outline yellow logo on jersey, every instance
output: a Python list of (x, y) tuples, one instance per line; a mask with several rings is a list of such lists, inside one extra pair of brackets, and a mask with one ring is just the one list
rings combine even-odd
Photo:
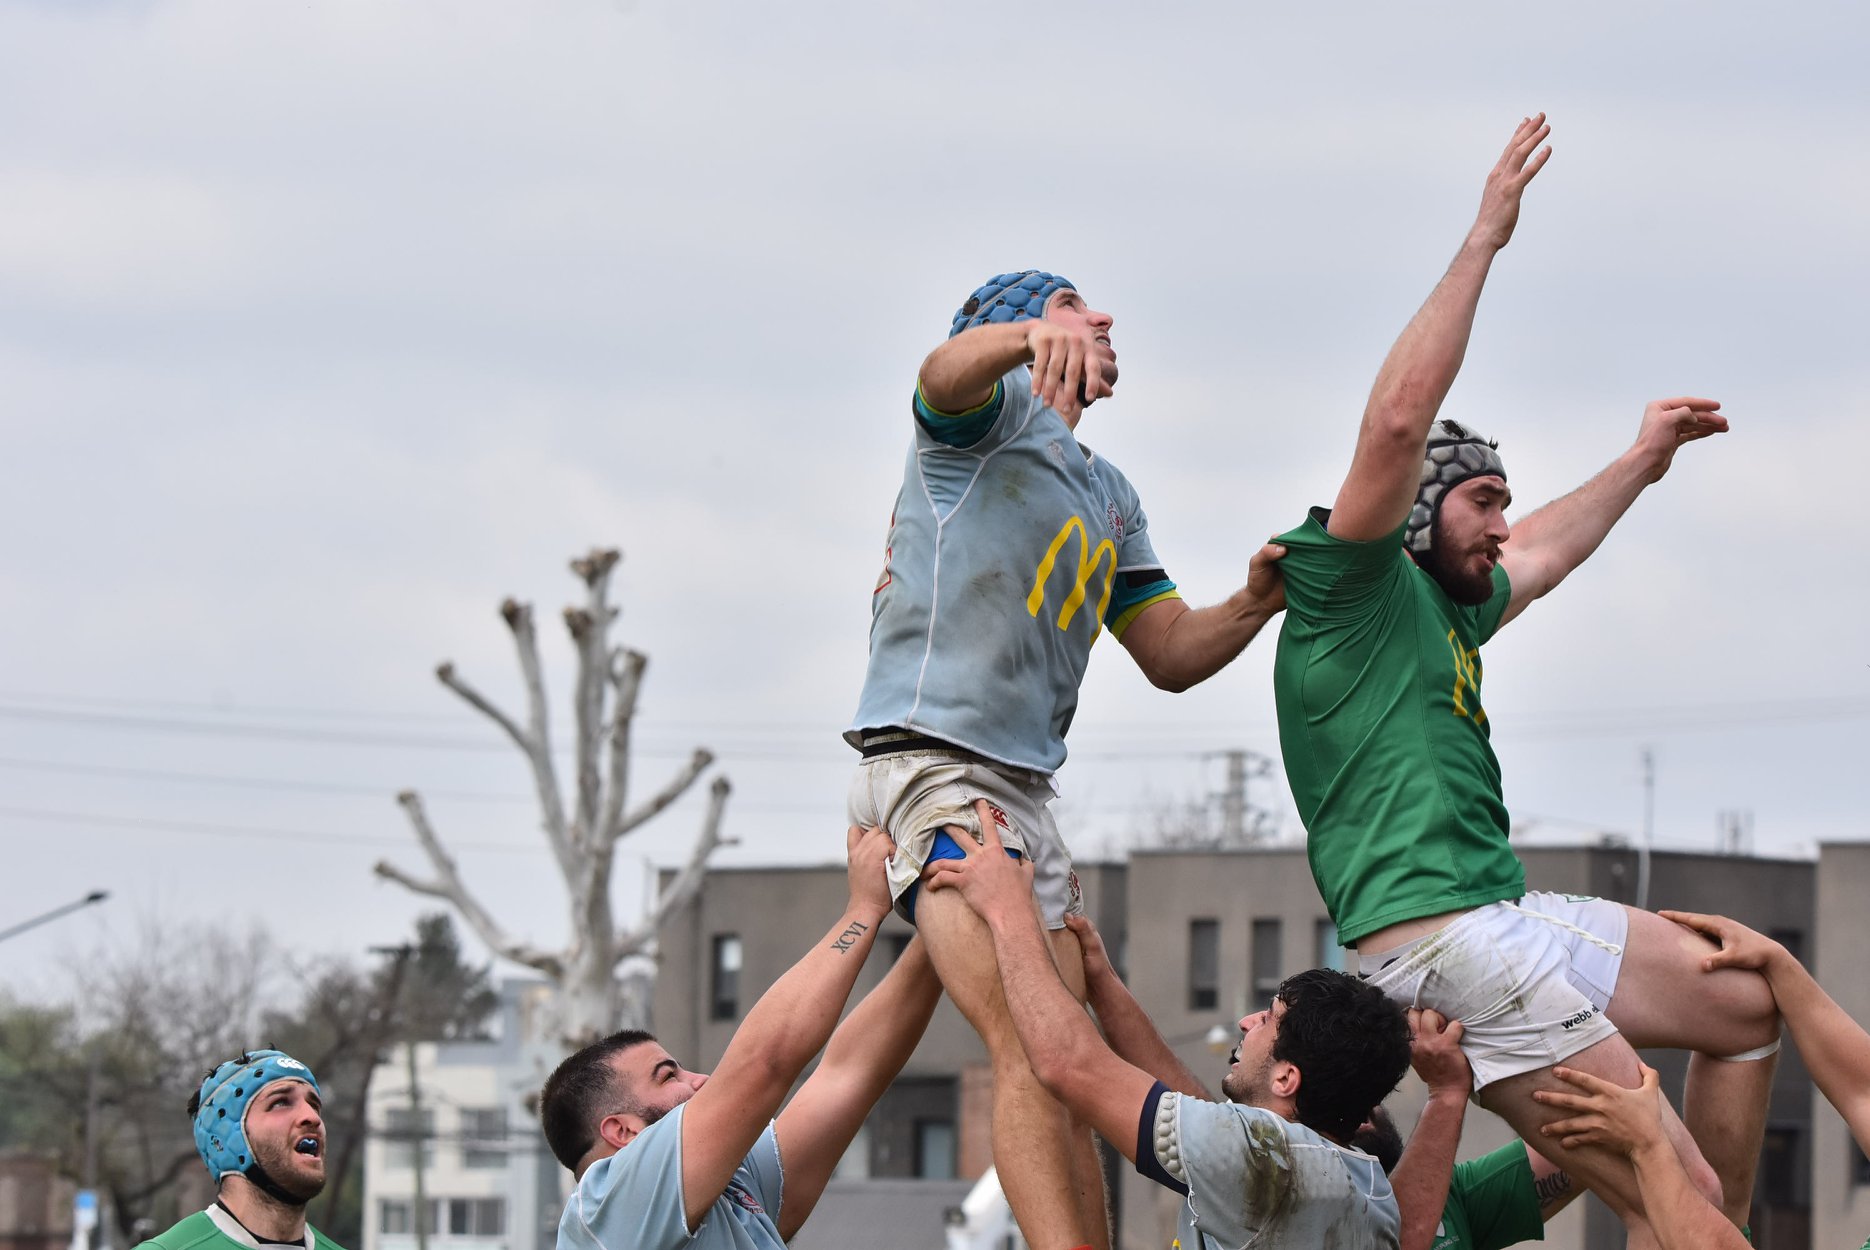
[[(1454, 715), (1470, 717), (1478, 726), (1486, 721), (1486, 714), (1479, 702), (1479, 691), (1482, 669), (1478, 649), (1464, 648), (1455, 631), (1451, 628), (1446, 635), (1453, 654), (1455, 678), (1452, 696)], [(1467, 707), (1468, 700), (1464, 699), (1464, 691), (1471, 692), (1472, 710)]]
[(1027, 600), (1028, 613), (1036, 618), (1044, 602), (1045, 586), (1064, 546), (1075, 532), (1077, 539), (1077, 564), (1073, 590), (1061, 607), (1056, 622), (1059, 629), (1066, 630), (1086, 599), (1088, 586), (1108, 553), (1109, 559), (1104, 572), (1104, 583), (1096, 610), (1096, 623), (1092, 635), (1095, 640), (1112, 594), (1118, 558), (1114, 544), (1107, 538), (1091, 549), (1085, 523), (1075, 514), (1066, 521), (1052, 541), (1037, 569), (1034, 582)]

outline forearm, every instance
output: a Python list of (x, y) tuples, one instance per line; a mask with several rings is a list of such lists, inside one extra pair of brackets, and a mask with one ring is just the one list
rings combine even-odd
[(960, 333), (934, 349), (924, 361), (918, 377), (924, 401), (939, 412), (959, 413), (988, 401), (995, 382), (1009, 370), (1032, 359), (1028, 322), (1014, 322), (979, 326)]
[(1431, 1245), (1445, 1205), (1464, 1120), (1466, 1101), (1464, 1092), (1458, 1091), (1432, 1091), (1403, 1155), (1390, 1177), (1401, 1213), (1400, 1250), (1426, 1250)]
[(913, 1053), (941, 996), (941, 985), (921, 941), (913, 942), (878, 986), (864, 998), (832, 1035), (818, 1070), (845, 1079), (866, 1108), (896, 1076)]
[[(1481, 293), (1497, 249), (1472, 237), (1468, 238), (1433, 291), (1402, 332), (1384, 362), (1373, 385), (1364, 418), (1365, 431), (1410, 446), (1417, 457), (1431, 424), (1463, 363)], [(1412, 459), (1409, 468), (1412, 482), (1420, 466)]]
[(1829, 996), (1805, 967), (1788, 954), (1769, 962), (1764, 970), (1787, 1028), (1810, 1075), (1828, 1101), (1844, 1116), (1860, 1146), (1870, 1141), (1870, 1036)]
[(1654, 1231), (1662, 1250), (1747, 1250), (1749, 1244), (1736, 1227), (1695, 1189), (1672, 1145), (1659, 1136), (1655, 1141), (1639, 1148), (1632, 1158), (1647, 1220)]
[[(1176, 693), (1208, 679), (1236, 658), (1280, 609), (1243, 587), (1223, 602), (1197, 610), (1176, 599), (1152, 606), (1133, 622), (1122, 640), (1153, 685)], [(1151, 619), (1150, 613), (1158, 614), (1160, 621)]]
[(785, 1077), (774, 1096), (776, 1101), (808, 1061), (822, 1049), (836, 1024), (873, 943), (886, 910), (876, 905), (852, 902), (830, 932), (760, 997), (736, 1032), (719, 1068), (725, 1070), (735, 1061), (760, 1062)]
[[(1535, 595), (1546, 593), (1592, 554), (1653, 478), (1653, 467), (1639, 449), (1633, 448), (1576, 490), (1542, 507), (1516, 524), (1501, 552), (1515, 578), (1515, 597), (1524, 589)], [(1520, 582), (1529, 579), (1535, 584), (1522, 588)]]
[(1102, 1046), (1095, 1026), (1078, 1001), (1061, 980), (1037, 918), (1029, 910), (989, 918), (1005, 998), (1023, 1049), (1036, 1076), (1050, 1088), (1058, 1075), (1070, 1069), (1069, 1057), (1076, 1051)]
[(1206, 680), (1237, 657), (1276, 613), (1243, 587), (1221, 603), (1183, 613), (1171, 626), (1165, 675), (1185, 688)]
[(1106, 970), (1103, 974), (1090, 978), (1087, 985), (1089, 1003), (1102, 1027), (1106, 1041), (1118, 1057), (1147, 1073), (1177, 1092), (1213, 1101), (1213, 1096), (1168, 1045), (1150, 1018), (1115, 972)]

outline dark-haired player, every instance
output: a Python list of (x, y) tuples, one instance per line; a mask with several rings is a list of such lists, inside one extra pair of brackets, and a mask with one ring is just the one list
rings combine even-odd
[[(925, 881), (932, 893), (952, 888), (966, 900), (991, 933), (1014, 1025), (1038, 1079), (1055, 1098), (1135, 1163), (1138, 1172), (1186, 1196), (1178, 1233), (1183, 1250), (1230, 1250), (1235, 1247), (1372, 1250), (1397, 1246), (1399, 1207), (1378, 1162), (1348, 1144), (1373, 1107), (1392, 1091), (1409, 1063), (1410, 1035), (1402, 1009), (1356, 977), (1321, 968), (1282, 981), (1271, 1008), (1240, 1020), (1241, 1036), (1222, 1082), (1225, 1103), (1211, 1102), (1109, 969), (1100, 944), (1085, 954), (1087, 975), (1096, 975), (1090, 996), (1105, 1033), (1103, 1037), (1058, 976), (1034, 908), (1030, 868), (1004, 854), (991, 818), (982, 848), (961, 837), (964, 858), (935, 863)], [(1071, 925), (1088, 948), (1094, 931), (1079, 917)]]
[(1680, 447), (1728, 429), (1713, 400), (1683, 397), (1648, 404), (1633, 446), (1589, 482), (1508, 528), (1506, 471), (1493, 445), (1462, 424), (1436, 418), (1465, 353), (1482, 287), (1495, 257), (1515, 232), (1522, 194), (1549, 154), (1543, 115), (1523, 121), (1487, 179), (1479, 215), (1447, 272), (1396, 342), (1376, 378), (1337, 501), (1280, 538), (1288, 609), (1273, 673), (1284, 765), (1308, 838), (1308, 858), (1341, 942), (1359, 949), (1361, 973), (1395, 1000), (1461, 1020), (1478, 1099), (1605, 1200), (1624, 1220), (1634, 1248), (1654, 1246), (1629, 1159), (1596, 1145), (1567, 1150), (1535, 1136), (1556, 1114), (1534, 1101), (1533, 1090), (1557, 1088), (1550, 1069), (1559, 1062), (1633, 1088), (1639, 1079), (1635, 1046), (1693, 1049), (1685, 1111), (1693, 1139), (1671, 1115), (1670, 1133), (1691, 1176), (1736, 1225), (1745, 1219), (1761, 1144), (1779, 1028), (1767, 984), (1754, 972), (1699, 973), (1711, 944), (1651, 913), (1596, 899), (1527, 893), (1523, 869), (1507, 840), (1509, 822), (1481, 690), (1481, 645), (1585, 561), (1640, 494), (1667, 473)]
[[(770, 988), (750, 1010), (712, 1075), (687, 1071), (650, 1034), (629, 1030), (588, 1046), (563, 1062), (547, 1081), (541, 1096), (541, 1118), (549, 1146), (578, 1181), (558, 1226), (559, 1250), (778, 1250), (803, 1223), (872, 1106), (907, 1060), (929, 1019), (941, 991), (919, 941), (911, 943), (882, 982), (832, 1033), (890, 902), (883, 864), (892, 843), (885, 832), (852, 828), (848, 837), (850, 900), (843, 916), (814, 948)], [(792, 1101), (773, 1119), (789, 1088), (830, 1036), (823, 1059)]]
[(249, 1051), (212, 1069), (188, 1104), (196, 1148), (218, 1188), (215, 1202), (138, 1247), (165, 1250), (258, 1250), (262, 1247), (299, 1246), (306, 1250), (341, 1250), (328, 1238), (308, 1224), (305, 1207), (325, 1186), (325, 1136), (319, 1088), (315, 1076), (304, 1064), (279, 1050)]

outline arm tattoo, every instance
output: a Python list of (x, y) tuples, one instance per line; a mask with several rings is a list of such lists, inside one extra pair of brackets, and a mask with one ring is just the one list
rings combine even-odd
[(860, 922), (852, 922), (833, 943), (830, 949), (834, 950), (840, 953), (846, 953), (851, 949), (857, 938), (868, 930), (868, 926)]
[(1567, 1172), (1559, 1171), (1549, 1176), (1535, 1180), (1535, 1193), (1541, 1209), (1548, 1208), (1563, 1198), (1570, 1190), (1572, 1182)]

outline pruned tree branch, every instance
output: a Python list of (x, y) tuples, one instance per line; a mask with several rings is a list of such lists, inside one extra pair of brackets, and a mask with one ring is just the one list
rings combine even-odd
[(710, 787), (710, 801), (699, 835), (688, 860), (639, 926), (618, 937), (614, 963), (640, 952), (651, 943), (664, 920), (672, 911), (688, 902), (698, 892), (708, 859), (719, 846), (733, 844), (721, 835), (722, 820), (731, 785), (725, 777), (717, 777)]
[(529, 750), (531, 744), (523, 729), (500, 708), (482, 695), (463, 678), (458, 675), (452, 662), (448, 661), (439, 665), (435, 671), (437, 679), (477, 710), (492, 720), (523, 750)]
[(609, 678), (615, 693), (610, 734), (610, 751), (608, 785), (598, 845), (613, 844), (623, 831), (620, 826), (629, 786), (629, 756), (631, 728), (641, 681), (649, 660), (643, 653), (620, 646), (610, 656)]
[(621, 556), (615, 550), (594, 549), (585, 557), (571, 561), (571, 568), (587, 585), (587, 604), (582, 608), (568, 607), (563, 614), (579, 656), (574, 698), (574, 711), (577, 737), (575, 755), (577, 798), (573, 828), (573, 841), (589, 846), (603, 839), (598, 819), (602, 792), (601, 756), (607, 671), (605, 654), (609, 628), (617, 613), (607, 602), (609, 575)]
[(402, 791), (397, 798), (438, 875), (435, 881), (425, 881), (411, 877), (386, 861), (380, 861), (375, 867), (376, 874), (400, 884), (414, 892), (444, 899), (453, 905), (487, 945), (502, 956), (555, 977), (562, 973), (562, 963), (557, 957), (511, 940), (483, 906), (467, 890), (455, 863), (433, 831), (419, 796), (414, 791)]
[(679, 772), (656, 794), (645, 803), (634, 809), (618, 823), (615, 838), (626, 834), (660, 813), (677, 800), (715, 759), (709, 750), (698, 748)]

